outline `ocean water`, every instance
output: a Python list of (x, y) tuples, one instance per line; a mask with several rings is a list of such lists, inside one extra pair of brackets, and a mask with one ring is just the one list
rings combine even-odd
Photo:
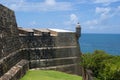
[(95, 50), (103, 50), (108, 53), (114, 55), (120, 55), (120, 34), (82, 34), (79, 41), (80, 43), (82, 53), (93, 52)]

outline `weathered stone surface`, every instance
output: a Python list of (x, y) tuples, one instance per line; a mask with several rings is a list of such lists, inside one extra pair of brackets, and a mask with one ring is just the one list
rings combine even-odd
[(19, 80), (26, 72), (29, 68), (29, 65), (27, 60), (22, 60), (19, 62), (13, 67), (9, 70), (8, 71), (8, 72), (3, 75), (0, 79), (1, 80)]
[(20, 43), (18, 33), (17, 26), (14, 13), (13, 11), (7, 8), (0, 4), (0, 42), (2, 42), (0, 46), (0, 54), (1, 52), (0, 58), (1, 60), (1, 58), (6, 56), (10, 54), (10, 53), (15, 51), (19, 49), (20, 47)]
[(28, 69), (28, 68), (33, 69), (33, 68), (46, 69), (50, 69), (62, 71), (69, 73), (73, 73), (75, 74), (82, 73), (78, 70), (80, 66), (78, 66), (80, 62), (80, 56), (81, 54), (79, 45), (78, 41), (78, 37), (76, 37), (76, 33), (74, 32), (57, 32), (46, 29), (37, 30), (29, 29), (21, 29), (17, 27), (17, 24), (15, 18), (14, 11), (11, 10), (7, 8), (0, 4), (0, 78), (1, 76), (0, 80), (17, 80), (22, 76), (23, 76)]
[(11, 53), (12, 54), (8, 56), (3, 58), (3, 59), (0, 60), (0, 68), (1, 72), (0, 70), (0, 76), (1, 76), (5, 73), (12, 67), (16, 64), (22, 59), (24, 59), (24, 55), (25, 56), (23, 52), (22, 54), (22, 52), (18, 50), (17, 52)]

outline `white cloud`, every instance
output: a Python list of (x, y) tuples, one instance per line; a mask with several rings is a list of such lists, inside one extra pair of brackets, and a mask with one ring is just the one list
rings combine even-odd
[(87, 3), (89, 0), (73, 0), (76, 1), (77, 4)]
[(63, 24), (68, 25), (74, 25), (78, 23), (78, 16), (75, 14), (70, 14), (69, 17), (69, 21), (67, 21)]
[(90, 25), (94, 26), (98, 24), (98, 20), (94, 19), (96, 20), (87, 21), (86, 24), (90, 26), (92, 26)]
[[(106, 20), (112, 17), (113, 15), (114, 14), (110, 12), (113, 10), (109, 7), (96, 7), (95, 9), (95, 13), (97, 16), (97, 18), (92, 20), (89, 20), (84, 23), (84, 25), (89, 27), (91, 29), (98, 28), (98, 26), (100, 26), (104, 24)], [(100, 29), (100, 28), (99, 27), (99, 29)]]
[(120, 7), (119, 5), (116, 9), (116, 10), (114, 15), (120, 15)]
[[(119, 15), (120, 16), (119, 12), (120, 14), (120, 6), (118, 6), (116, 7), (112, 8), (114, 7), (97, 7), (95, 8), (95, 12), (96, 18), (91, 20), (89, 20), (83, 23), (84, 25), (85, 26), (90, 29), (97, 29), (95, 30), (100, 29), (105, 29), (106, 27), (110, 27), (107, 25), (112, 25), (109, 23), (110, 24), (106, 23), (110, 20), (109, 19), (116, 17), (116, 15)], [(107, 26), (105, 26), (106, 24)]]
[(105, 7), (96, 7), (95, 12), (98, 14), (100, 14), (100, 19), (104, 19), (103, 20), (109, 17), (111, 17), (110, 10), (111, 12), (111, 8), (107, 7), (103, 8)]
[(12, 1), (5, 0), (7, 1), (2, 0), (2, 3), (12, 9), (16, 11), (61, 11), (72, 10), (72, 6), (73, 7), (71, 3), (69, 2), (58, 2), (55, 0), (46, 0), (43, 2), (30, 2), (26, 0), (22, 0), (16, 1), (18, 0), (10, 0)]
[(85, 23), (90, 26), (95, 26), (100, 24), (104, 21), (110, 17), (111, 17), (112, 14), (110, 14), (111, 8), (108, 8), (104, 7), (106, 8), (102, 7), (96, 7), (95, 12), (97, 16), (98, 14), (98, 18), (96, 19), (90, 20)]
[(116, 2), (120, 2), (120, 0), (75, 0), (77, 4), (78, 3), (81, 3), (79, 4), (83, 3), (88, 4), (94, 4), (92, 3), (97, 4), (104, 4), (102, 5), (107, 6), (111, 4)]
[(37, 25), (37, 22), (35, 21), (33, 21), (28, 25), (33, 26)]
[(106, 13), (104, 14), (110, 13), (108, 12), (112, 9), (108, 8), (98, 7), (97, 6), (95, 12), (98, 13)]
[(120, 10), (120, 6), (118, 6), (119, 11)]
[(56, 1), (54, 0), (45, 0), (45, 2), (47, 5), (54, 6), (56, 3)]
[(98, 30), (103, 29), (103, 25), (101, 24), (105, 24), (103, 22), (103, 20), (101, 20), (100, 18), (98, 19), (89, 20), (84, 23), (83, 22), (83, 26), (87, 29), (93, 30), (97, 30), (100, 29)]
[(70, 21), (75, 24), (78, 22), (78, 18), (76, 14), (71, 14), (70, 17)]
[(14, 4), (21, 4), (21, 2), (26, 2), (26, 0), (0, 0), (1, 4), (9, 6), (9, 5)]
[(93, 0), (94, 3), (99, 3), (103, 4), (108, 5), (112, 3), (120, 1), (120, 0)]

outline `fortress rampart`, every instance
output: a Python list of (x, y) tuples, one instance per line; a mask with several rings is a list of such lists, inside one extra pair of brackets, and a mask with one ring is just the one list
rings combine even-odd
[(62, 71), (68, 73), (76, 74), (81, 75), (81, 70), (79, 65), (80, 61), (80, 54), (81, 56), (80, 48), (78, 40), (80, 36), (80, 32), (81, 28), (79, 27), (75, 28), (78, 30), (76, 32), (72, 32), (63, 30), (53, 29), (30, 29), (18, 28), (17, 25), (15, 18), (14, 11), (11, 10), (7, 8), (0, 4), (0, 78), (1, 76), (0, 80), (18, 80), (25, 74), (28, 69), (49, 69)]

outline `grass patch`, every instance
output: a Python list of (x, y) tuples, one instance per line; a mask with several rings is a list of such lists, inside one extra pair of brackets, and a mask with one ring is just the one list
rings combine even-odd
[(50, 70), (29, 70), (23, 78), (19, 80), (82, 80), (82, 77), (74, 75), (68, 74), (61, 72)]

